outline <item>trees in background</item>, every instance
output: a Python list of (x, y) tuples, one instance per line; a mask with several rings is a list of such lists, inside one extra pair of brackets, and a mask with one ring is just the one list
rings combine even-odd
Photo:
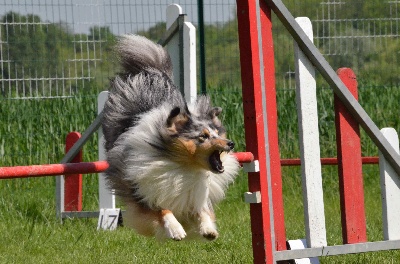
[[(31, 95), (60, 95), (67, 90), (69, 93), (100, 86), (97, 79), (105, 80), (99, 74), (112, 63), (109, 58), (115, 38), (109, 27), (92, 27), (89, 34), (75, 34), (64, 22), (54, 23), (44, 21), (38, 16), (29, 14), (23, 15), (13, 12), (9, 12), (0, 18), (1, 23), (0, 48), (1, 61), (0, 68), (0, 88), (3, 96), (12, 96), (16, 94)], [(57, 91), (53, 93), (52, 89)]]

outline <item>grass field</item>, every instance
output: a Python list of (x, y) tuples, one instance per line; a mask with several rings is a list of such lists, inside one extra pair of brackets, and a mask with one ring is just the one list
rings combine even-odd
[[(243, 202), (243, 194), (247, 189), (247, 176), (241, 173), (229, 190), (226, 198), (216, 209), (217, 221), (221, 235), (217, 241), (209, 243), (197, 241), (177, 242), (169, 241), (161, 243), (149, 238), (140, 237), (127, 228), (119, 228), (115, 231), (96, 231), (97, 219), (70, 219), (61, 224), (55, 216), (55, 181), (53, 177), (30, 179), (0, 180), (0, 238), (0, 263), (93, 263), (98, 262), (127, 263), (252, 263), (252, 257), (249, 206)], [(0, 162), (1, 166), (33, 164), (56, 163), (62, 158), (64, 149), (63, 140), (69, 130), (84, 131), (96, 115), (96, 96), (84, 95), (74, 98), (46, 100), (9, 100), (0, 98)], [(400, 131), (399, 115), (400, 93), (399, 87), (366, 88), (360, 88), (360, 102), (379, 127), (391, 126)], [(283, 167), (283, 177), (286, 227), (288, 239), (305, 238), (301, 192), (300, 171), (298, 167)], [(299, 153), (294, 95), (293, 90), (278, 90), (279, 135), (282, 158), (297, 157)], [(228, 89), (209, 89), (214, 102), (224, 108), (224, 121), (231, 137), (237, 144), (237, 152), (245, 149), (241, 98), (239, 88), (232, 87)], [(323, 181), (328, 245), (341, 244), (340, 210), (337, 177), (337, 167), (326, 165), (323, 169)], [(374, 241), (383, 240), (382, 229), (378, 166), (366, 164), (363, 168), (365, 189), (368, 239)], [(318, 89), (321, 155), (325, 157), (336, 156), (333, 120), (332, 95), (330, 89)], [(372, 253), (320, 258), (321, 263), (397, 263), (400, 258), (400, 250)], [(96, 194), (97, 182), (96, 175), (85, 175), (84, 180), (84, 210), (97, 210), (97, 199)], [(96, 160), (97, 140), (94, 136), (84, 148), (84, 160), (89, 161)], [(377, 149), (362, 132), (362, 145), (363, 155), (377, 155)]]

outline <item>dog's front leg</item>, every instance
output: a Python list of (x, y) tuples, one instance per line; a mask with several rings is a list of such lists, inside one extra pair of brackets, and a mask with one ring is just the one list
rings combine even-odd
[(202, 236), (209, 240), (213, 240), (217, 238), (219, 234), (218, 233), (216, 229), (215, 218), (215, 216), (213, 212), (209, 210), (203, 209), (198, 215), (200, 223), (200, 229), (199, 231)]
[(173, 239), (179, 241), (186, 237), (186, 233), (182, 226), (175, 217), (173, 213), (169, 210), (159, 210), (161, 222), (168, 237)]

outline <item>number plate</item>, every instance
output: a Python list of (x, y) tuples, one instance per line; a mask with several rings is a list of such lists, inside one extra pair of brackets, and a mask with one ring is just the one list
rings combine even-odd
[(119, 220), (120, 215), (120, 211), (119, 207), (114, 209), (100, 209), (100, 212), (98, 221), (97, 230), (114, 230), (117, 228)]

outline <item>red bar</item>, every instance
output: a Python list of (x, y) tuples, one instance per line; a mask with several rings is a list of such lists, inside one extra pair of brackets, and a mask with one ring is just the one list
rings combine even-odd
[[(0, 167), (0, 180), (5, 179), (53, 176), (75, 174), (79, 173), (84, 174), (104, 172), (109, 166), (108, 161), (98, 161), (94, 162), (85, 162), (77, 163), (57, 164), (35, 165), (26, 166)], [(248, 152), (238, 152), (232, 154), (237, 158), (240, 163), (248, 163), (254, 161), (254, 157), (252, 153)], [(300, 159), (280, 159), (281, 166), (300, 166), (301, 162)], [(379, 164), (379, 158), (377, 157), (362, 157), (362, 164)], [(321, 165), (337, 165), (337, 158), (321, 158)]]
[(240, 163), (249, 163), (253, 161), (254, 161), (254, 155), (250, 152), (235, 152), (237, 153), (233, 153), (233, 154), (239, 162)]
[(258, 33), (259, 31), (257, 20), (257, 4), (256, 0), (237, 0), (237, 12), (240, 54), (242, 86), (246, 147), (247, 151), (253, 153), (255, 159), (259, 160), (260, 171), (248, 173), (249, 192), (261, 192), (262, 202), (250, 204), (252, 243), (254, 263), (273, 263), (273, 247), (271, 237), (272, 230), (271, 225), (269, 202), (269, 196), (267, 180), (266, 156), (264, 132), (263, 104), (262, 100), (261, 78), (260, 52)]
[[(300, 166), (301, 164), (301, 160), (299, 159), (281, 159), (281, 166)], [(378, 164), (379, 162), (379, 157), (362, 157), (362, 164)], [(338, 159), (336, 158), (321, 158), (321, 165), (338, 165)]]
[[(5, 179), (23, 178), (34, 177), (56, 176), (60, 175), (79, 174), (77, 173), (84, 174), (104, 172), (109, 166), (108, 161), (97, 161), (95, 162), (84, 162), (76, 163), (56, 164), (36, 165), (24, 166), (4, 167), (0, 167), (0, 180)], [(241, 163), (248, 163), (253, 161), (254, 157), (252, 153), (248, 152), (238, 152), (233, 154), (238, 160)]]
[[(363, 242), (367, 242), (365, 211), (362, 171), (361, 148), (359, 124), (350, 114), (337, 96), (335, 95), (334, 99), (337, 142), (338, 164), (339, 181), (341, 204), (341, 215), (343, 243), (348, 244)], [(341, 68), (336, 72), (340, 78), (357, 100), (358, 98), (356, 76), (352, 70), (348, 68)]]
[[(82, 211), (82, 174), (77, 173), (77, 174), (64, 175), (64, 211)], [(67, 153), (72, 146), (76, 143), (81, 136), (81, 134), (77, 132), (70, 132), (66, 138), (66, 142), (65, 153)], [(76, 163), (82, 162), (82, 149), (74, 158), (71, 162)]]
[(97, 173), (105, 171), (109, 166), (106, 161), (99, 161), (95, 162), (89, 162), (75, 163), (59, 164), (37, 165), (26, 166), (4, 167), (0, 167), (0, 180), (3, 179), (23, 178), (34, 177), (55, 176), (62, 175), (75, 174), (79, 173), (84, 174), (93, 173)]

